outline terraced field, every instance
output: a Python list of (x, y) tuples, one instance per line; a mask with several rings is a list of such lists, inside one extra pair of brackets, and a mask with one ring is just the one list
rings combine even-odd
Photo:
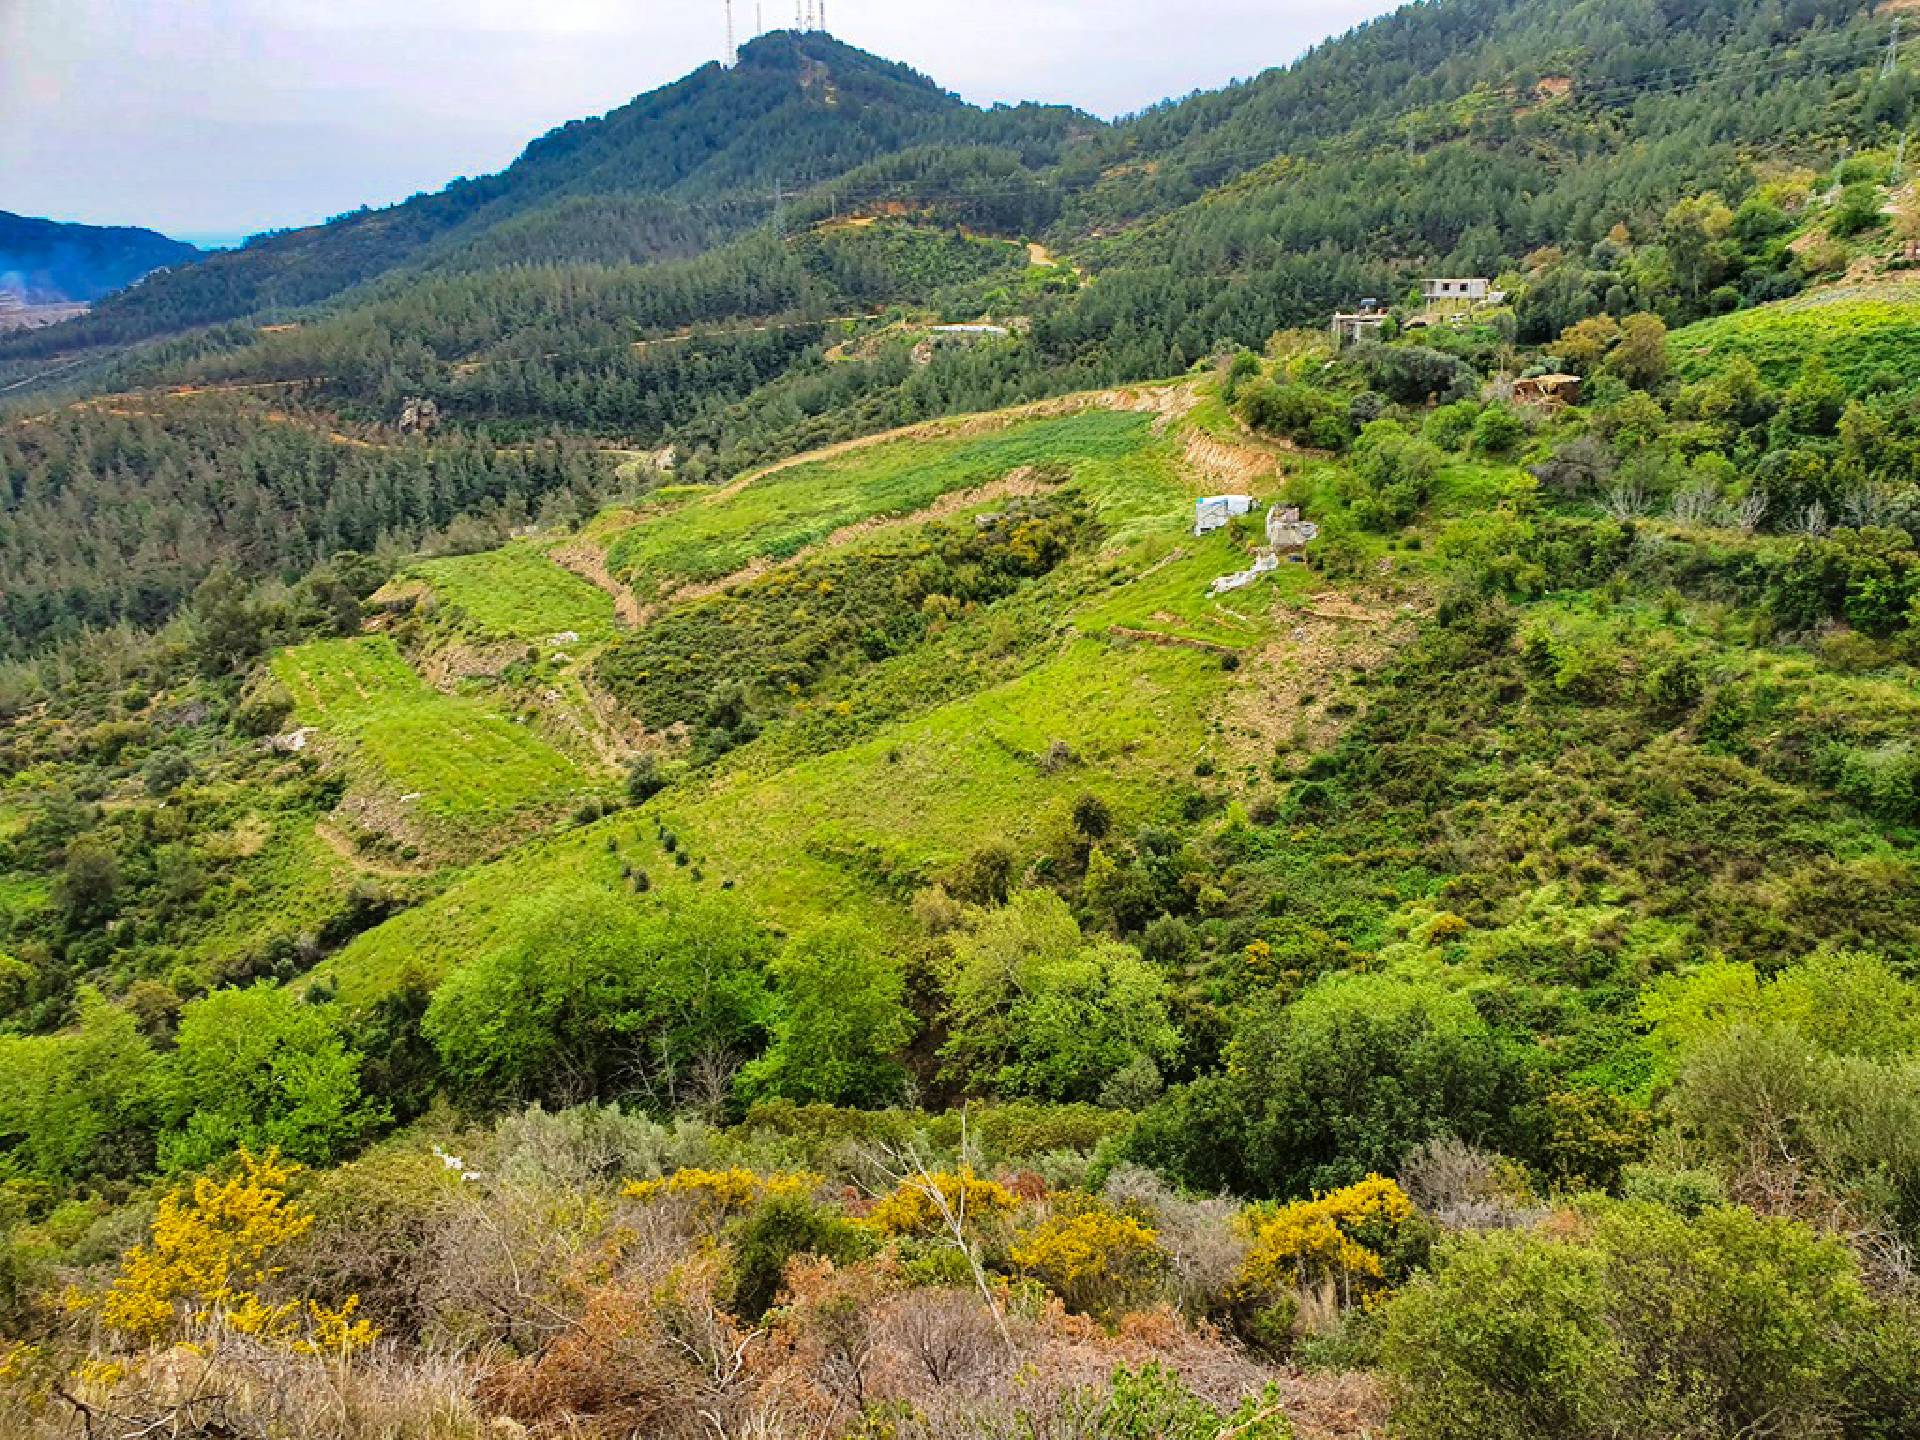
[[(641, 904), (668, 903), (686, 885), (736, 888), (776, 927), (799, 928), (834, 915), (855, 915), (882, 934), (906, 928), (905, 896), (981, 845), (1006, 838), (1029, 844), (1061, 824), (1077, 796), (1099, 792), (1128, 823), (1145, 822), (1179, 800), (1164, 777), (1191, 770), (1209, 752), (1209, 712), (1231, 678), (1216, 656), (1199, 650), (1083, 640), (1010, 682), (946, 704), (847, 747), (763, 776), (735, 767), (590, 828), (545, 837), (454, 886), (446, 894), (358, 938), (321, 969), (348, 999), (376, 997), (409, 966), (435, 976), (500, 936), (520, 895), (572, 884), (626, 893), (631, 870), (645, 871), (653, 884)], [(661, 826), (676, 838), (671, 854), (658, 841)]]
[(1070, 468), (1128, 459), (1142, 448), (1152, 421), (1149, 415), (1093, 410), (1074, 415), (1024, 421), (988, 433), (929, 440), (899, 440), (777, 470), (740, 489), (732, 487), (621, 532), (608, 551), (608, 566), (643, 598), (735, 573), (754, 560), (782, 560), (848, 526), (877, 516), (910, 514), (930, 506), (943, 495), (999, 480), (1024, 466), (1063, 465)]
[(442, 606), (454, 612), (483, 638), (541, 641), (567, 632), (578, 636), (583, 644), (609, 639), (615, 631), (613, 601), (594, 585), (553, 562), (540, 546), (518, 541), (492, 552), (419, 562), (407, 574), (426, 583)]
[(294, 696), (299, 722), (350, 744), (357, 772), (429, 814), (450, 818), (495, 816), (527, 808), (557, 804), (593, 788), (595, 782), (571, 759), (531, 731), (473, 699), (439, 693), (426, 685), (384, 635), (319, 642), (282, 651), (273, 661), (274, 673)]

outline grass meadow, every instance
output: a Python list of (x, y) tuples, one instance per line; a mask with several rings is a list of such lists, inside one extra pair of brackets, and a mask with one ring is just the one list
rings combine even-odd
[(298, 721), (350, 746), (356, 767), (385, 789), (410, 797), (427, 813), (448, 818), (486, 817), (564, 801), (593, 787), (580, 766), (533, 731), (472, 698), (445, 695), (426, 685), (386, 636), (320, 641), (283, 651), (272, 660), (274, 673), (294, 697)]

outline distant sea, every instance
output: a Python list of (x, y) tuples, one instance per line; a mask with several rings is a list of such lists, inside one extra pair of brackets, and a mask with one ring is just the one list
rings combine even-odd
[(239, 248), (248, 237), (248, 232), (170, 232), (171, 237), (204, 250), (226, 250)]

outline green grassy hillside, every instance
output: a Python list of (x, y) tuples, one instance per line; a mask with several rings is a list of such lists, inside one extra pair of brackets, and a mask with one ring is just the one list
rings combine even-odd
[(409, 569), (401, 580), (416, 579), (428, 586), (438, 606), (453, 612), (449, 618), (455, 626), (486, 640), (541, 640), (567, 633), (588, 644), (610, 638), (614, 629), (613, 602), (604, 592), (553, 562), (538, 545), (517, 544), (479, 554), (421, 562)]
[(428, 686), (387, 638), (322, 641), (285, 650), (273, 658), (272, 671), (293, 696), (297, 723), (341, 748), (347, 773), (400, 833), (414, 833), (413, 816), (420, 816), (423, 836), (467, 852), (490, 826), (552, 815), (591, 790), (593, 781), (579, 765), (532, 731), (474, 698), (442, 693)]
[(1788, 301), (1701, 321), (1672, 333), (1671, 342), (1678, 370), (1689, 380), (1717, 373), (1731, 356), (1749, 359), (1770, 384), (1790, 384), (1806, 361), (1815, 357), (1851, 391), (1873, 383), (1894, 387), (1910, 384), (1920, 373), (1920, 358), (1913, 343), (1914, 326), (1920, 321), (1920, 280), (1898, 277), (1828, 286)]
[[(1920, 1233), (1920, 1166), (1910, 1148), (1920, 941), (1920, 554), (1913, 549), (1920, 387), (1893, 370), (1905, 301), (1838, 290), (1669, 333), (1648, 313), (1591, 322), (1517, 355), (1510, 316), (1345, 351), (1298, 331), (1166, 381), (934, 421), (702, 484), (631, 455), (608, 505), (447, 532), (448, 555), (390, 566), (347, 552), (285, 594), (211, 582), (144, 665), (86, 667), (59, 693), (15, 697), (0, 806), (0, 1001), (0, 1176), (19, 1211), (3, 1253), (34, 1295), (77, 1273), (86, 1335), (38, 1310), (13, 1323), (63, 1354), (131, 1353), (130, 1368), (69, 1372), (94, 1397), (144, 1383), (154, 1364), (84, 1313), (119, 1303), (101, 1226), (144, 1226), (146, 1191), (280, 1149), (319, 1170), (288, 1195), (317, 1213), (273, 1293), (367, 1307), (416, 1384), (431, 1344), (473, 1334), (534, 1275), (564, 1338), (508, 1318), (453, 1386), (449, 1413), (540, 1417), (612, 1393), (575, 1335), (655, 1336), (755, 1322), (798, 1347), (756, 1394), (824, 1396), (863, 1306), (945, 1306), (929, 1334), (964, 1328), (1044, 1369), (1059, 1340), (1134, 1346), (1191, 1377), (1203, 1336), (1301, 1425), (1340, 1395), (1333, 1436), (1469, 1440), (1534, 1402), (1629, 1417), (1569, 1433), (1666, 1440), (1676, 1413), (1711, 1415), (1702, 1435), (1742, 1434), (1755, 1372), (1818, 1434), (1884, 1440), (1911, 1409), (1912, 1300), (1880, 1245)], [(1577, 1333), (1605, 1359), (1592, 1383), (1489, 1361), (1485, 1334), (1535, 1333), (1543, 1304), (1565, 1292), (1608, 1324)], [(1688, 1327), (1631, 1305), (1651, 1287), (1729, 1312), (1713, 1328), (1743, 1346), (1817, 1312), (1814, 1368), (1698, 1356)], [(1516, 371), (1582, 366), (1581, 403), (1527, 408), (1506, 399)], [(1299, 506), (1318, 534), (1241, 586), (1275, 507)], [(680, 1377), (601, 1413), (600, 1435), (652, 1423), (703, 1382)], [(1178, 1382), (1112, 1372), (1104, 1402), (1159, 1406)], [(1196, 497), (1247, 494), (1248, 514), (1196, 537)], [(933, 1196), (981, 1207), (950, 1248)], [(980, 1434), (1032, 1418), (1026, 1388)], [(1227, 1412), (1175, 1398), (1208, 1436)], [(1567, 1440), (1557, 1421), (1514, 1429), (1519, 1440)]]
[[(1089, 512), (1090, 531), (1071, 555), (1025, 588), (984, 605), (959, 605), (898, 653), (853, 656), (813, 677), (804, 697), (707, 773), (672, 786), (639, 811), (538, 845), (461, 881), (434, 903), (364, 935), (320, 972), (344, 994), (367, 999), (411, 965), (436, 976), (484, 943), (504, 943), (499, 923), (519, 895), (566, 881), (631, 891), (636, 869), (674, 895), (677, 883), (729, 888), (780, 930), (798, 931), (838, 913), (863, 914), (885, 930), (906, 926), (905, 900), (994, 841), (1040, 850), (1056, 840), (1076, 799), (1097, 793), (1128, 826), (1178, 818), (1180, 801), (1167, 782), (1225, 757), (1215, 724), (1234, 679), (1224, 653), (1263, 645), (1317, 582), (1295, 566), (1224, 602), (1206, 597), (1211, 578), (1244, 565), (1249, 529), (1191, 538), (1192, 498), (1211, 487), (1183, 455), (1192, 425), (1155, 418), (1192, 405), (1191, 386), (1113, 398), (1138, 409), (1110, 409), (1091, 399), (1066, 416), (989, 418), (795, 465), (664, 510), (603, 517), (586, 535), (613, 533), (609, 562), (661, 590), (748, 575), (728, 590), (669, 601), (609, 654), (647, 653), (652, 636), (702, 618), (721, 673), (757, 696), (771, 657), (743, 652), (727, 625), (754, 585), (795, 583), (771, 648), (808, 642), (810, 613), (831, 608), (810, 567), (829, 562), (871, 572), (924, 553), (928, 527), (950, 523), (965, 531), (1010, 504), (1007, 480), (1073, 496)], [(1241, 457), (1277, 495), (1282, 463), (1244, 436)]]

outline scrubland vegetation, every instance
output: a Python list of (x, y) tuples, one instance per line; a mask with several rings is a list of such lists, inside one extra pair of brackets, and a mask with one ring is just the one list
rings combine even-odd
[[(1638, 11), (1494, 6), (1411, 10), (1254, 84), (1105, 127), (1058, 111), (965, 112), (906, 74), (819, 43), (863, 105), (852, 133), (786, 98), (771, 51), (678, 97), (714, 127), (749, 93), (879, 181), (973, 186), (978, 225), (902, 206), (854, 220), (799, 200), (789, 233), (589, 185), (648, 133), (646, 183), (734, 202), (692, 155), (757, 153), (693, 142), (648, 105), (548, 138), (514, 171), (298, 249), (270, 244), (228, 276), (252, 316), (268, 269), (305, 300), (394, 271), (271, 334), (203, 332), (123, 357), (122, 379), (327, 375), (288, 401), (114, 393), (0, 429), (11, 654), (0, 695), (0, 1432), (28, 1437), (962, 1437), (1639, 1440), (1920, 1436), (1920, 487), (1913, 198), (1884, 142), (1910, 106), (1853, 9), (1714, 6), (1649, 38)], [(1779, 39), (1768, 109), (1685, 87), (1583, 110), (1580, 89), (1717, 57), (1737, 39)], [(648, 332), (853, 302), (896, 308), (867, 322), (630, 348)], [(1449, 324), (1410, 293), (1410, 257), (1494, 279), (1504, 298)], [(1378, 337), (1342, 349), (1303, 322), (1364, 284), (1391, 302)], [(1229, 593), (1277, 504), (1319, 527), (1305, 552)], [(145, 331), (205, 275), (112, 307), (88, 335)], [(1003, 338), (912, 353), (933, 316), (1018, 318)], [(633, 227), (586, 271), (545, 264), (612, 207)], [(1260, 141), (1297, 151), (1216, 188), (1193, 167)], [(1342, 161), (1390, 80), (1421, 109)], [(425, 392), (445, 403), (432, 434), (394, 434), (392, 403)], [(1196, 537), (1196, 498), (1251, 493), (1251, 513)], [(1024, 263), (1030, 235), (1072, 242), (1071, 265)], [(107, 497), (130, 485), (147, 503), (109, 537)], [(1572, 403), (1528, 401), (1540, 376), (1576, 377)], [(604, 351), (590, 366), (557, 355), (570, 329)]]

